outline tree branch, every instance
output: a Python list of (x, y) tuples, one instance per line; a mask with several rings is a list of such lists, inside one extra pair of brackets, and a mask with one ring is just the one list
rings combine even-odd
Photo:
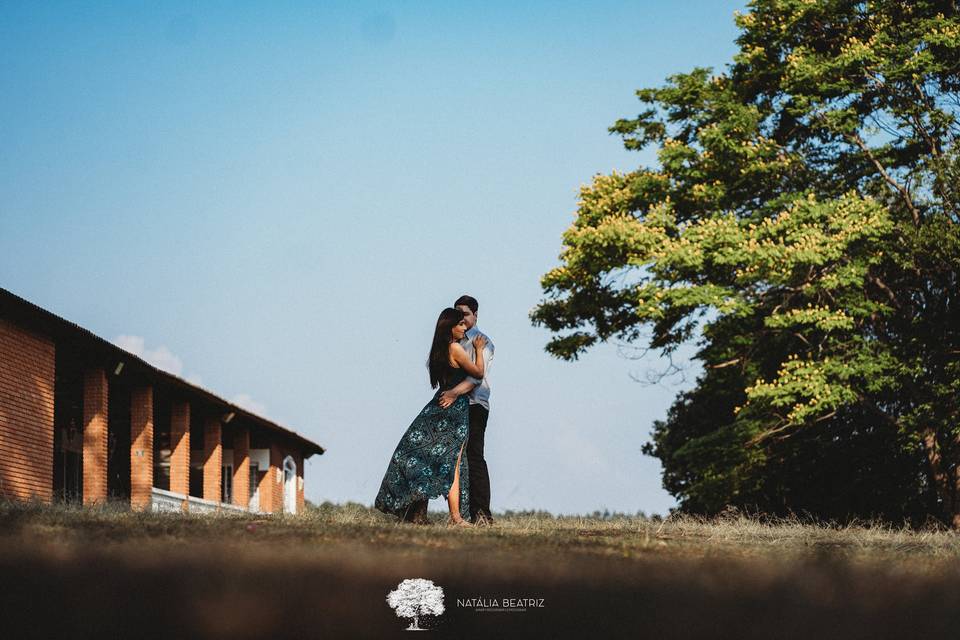
[(858, 134), (849, 134), (845, 136), (854, 143), (873, 164), (885, 181), (895, 190), (900, 194), (911, 213), (915, 226), (920, 226), (920, 214), (913, 203), (910, 195), (904, 187), (898, 183), (887, 173), (882, 164), (878, 161), (869, 148)]
[(708, 368), (714, 369), (718, 369), (727, 367), (736, 364), (743, 359), (739, 357), (716, 365), (707, 365)]
[(894, 293), (879, 277), (870, 275), (870, 280), (885, 293), (891, 302), (897, 309), (901, 309), (902, 307), (900, 303), (897, 299)]

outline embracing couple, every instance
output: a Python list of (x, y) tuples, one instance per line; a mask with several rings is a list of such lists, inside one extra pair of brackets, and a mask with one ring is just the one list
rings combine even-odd
[(375, 501), (376, 508), (408, 522), (428, 524), (427, 503), (431, 497), (447, 496), (451, 525), (491, 524), (489, 475), (483, 453), (484, 437), (489, 411), (490, 388), (487, 378), (494, 351), (493, 342), (476, 328), (478, 303), (474, 297), (463, 295), (454, 303), (454, 307), (444, 309), (438, 318), (427, 362), (431, 386), (438, 390), (403, 435), (392, 456)]

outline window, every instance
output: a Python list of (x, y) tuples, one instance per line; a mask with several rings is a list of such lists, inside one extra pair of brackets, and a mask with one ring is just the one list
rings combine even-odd
[(221, 483), (221, 494), (223, 503), (232, 504), (232, 488), (233, 468), (232, 464), (227, 464), (222, 466)]
[(291, 456), (287, 456), (284, 461), (283, 466), (283, 474), (284, 478), (283, 489), (283, 509), (286, 513), (295, 514), (297, 510), (297, 488), (296, 481), (298, 480), (296, 463)]
[(259, 470), (258, 463), (254, 462), (250, 463), (249, 481), (250, 485), (249, 494), (249, 511), (259, 511), (259, 497), (258, 490)]

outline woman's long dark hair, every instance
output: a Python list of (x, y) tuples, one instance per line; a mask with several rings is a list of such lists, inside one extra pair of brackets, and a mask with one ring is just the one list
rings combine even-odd
[(464, 313), (458, 309), (450, 308), (445, 308), (440, 314), (438, 318), (427, 363), (430, 376), (431, 387), (436, 388), (444, 382), (449, 368), (449, 345), (452, 339), (452, 328), (458, 324), (464, 317)]

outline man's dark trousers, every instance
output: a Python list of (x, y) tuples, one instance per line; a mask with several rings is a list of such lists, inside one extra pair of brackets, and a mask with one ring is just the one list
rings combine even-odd
[(467, 457), (469, 469), (469, 509), (472, 522), (476, 522), (480, 515), (492, 520), (490, 508), (490, 485), (488, 469), (484, 456), (484, 439), (489, 413), (487, 409), (478, 404), (469, 404), (469, 433), (467, 447)]
[[(484, 458), (484, 439), (489, 413), (487, 409), (478, 404), (470, 404), (469, 409), (469, 432), (467, 446), (467, 458), (469, 470), (469, 508), (471, 521), (476, 522), (477, 518), (481, 514), (492, 521), (490, 506), (490, 487), (489, 476), (486, 462)], [(401, 517), (405, 521), (410, 522), (425, 521), (427, 512), (427, 500), (420, 500), (412, 503)]]

